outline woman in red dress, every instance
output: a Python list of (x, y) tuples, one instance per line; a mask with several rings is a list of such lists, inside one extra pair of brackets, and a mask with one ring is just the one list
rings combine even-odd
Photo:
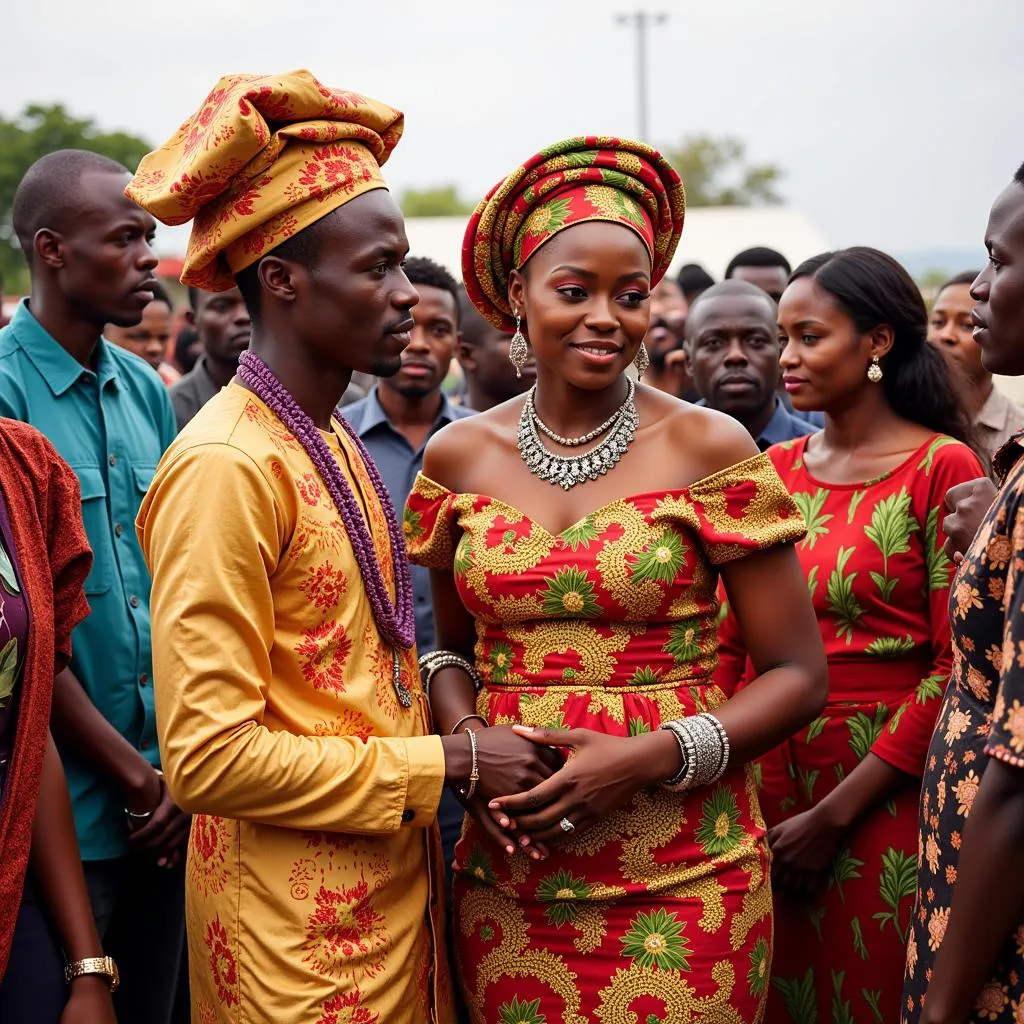
[[(966, 443), (971, 431), (940, 355), (926, 343), (927, 311), (918, 290), (901, 265), (877, 250), (858, 248), (818, 256), (797, 268), (779, 305), (779, 321), (786, 343), (781, 359), (785, 385), (797, 410), (825, 412), (825, 431), (767, 451), (807, 521), (807, 536), (796, 546), (819, 622), (829, 664), (829, 700), (823, 715), (761, 761), (761, 803), (768, 826), (776, 888), (776, 956), (766, 1018), (769, 1023), (897, 1021), (916, 873), (918, 800), (924, 759), (952, 662), (947, 604), (951, 573), (941, 529), (945, 491), (980, 474), (980, 461)], [(716, 679), (728, 693), (744, 673), (744, 651), (733, 616), (722, 628), (723, 657)]]
[[(767, 459), (734, 420), (633, 383), (625, 373), (633, 360), (642, 368), (651, 290), (667, 269), (681, 229), (683, 198), (680, 180), (660, 155), (642, 144), (591, 138), (570, 140), (539, 154), (494, 189), (471, 220), (464, 250), (464, 278), (475, 307), (497, 327), (517, 331), (509, 355), (517, 363), (533, 348), (538, 382), (526, 395), (445, 428), (432, 439), (405, 515), (411, 557), (432, 568), (439, 649), (452, 664), (427, 670), (439, 730), (515, 729), (524, 742), (572, 751), (568, 763), (527, 793), (511, 762), (502, 777), (486, 773), (466, 802), (470, 817), (456, 856), (455, 921), (459, 976), (473, 1020), (490, 1024), (572, 1024), (703, 1020), (749, 1024), (759, 1019), (767, 986), (772, 936), (767, 847), (749, 762), (814, 717), (824, 700), (824, 657), (792, 543), (803, 535), (803, 521)], [(745, 637), (761, 677), (728, 705), (711, 680), (717, 650), (718, 576), (743, 617)]]

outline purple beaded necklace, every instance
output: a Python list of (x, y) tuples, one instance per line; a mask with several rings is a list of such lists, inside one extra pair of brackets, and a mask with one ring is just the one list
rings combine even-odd
[(383, 638), (392, 648), (392, 682), (399, 700), (404, 707), (411, 707), (412, 695), (401, 679), (400, 651), (410, 649), (415, 641), (415, 623), (411, 574), (403, 535), (389, 494), (372, 459), (349, 423), (342, 418), (340, 422), (362, 458), (387, 522), (397, 601), (392, 603), (383, 577), (370, 531), (351, 488), (319, 430), (261, 358), (251, 351), (245, 351), (239, 362), (238, 377), (280, 420), (301, 444), (321, 477), (350, 538), (378, 630)]

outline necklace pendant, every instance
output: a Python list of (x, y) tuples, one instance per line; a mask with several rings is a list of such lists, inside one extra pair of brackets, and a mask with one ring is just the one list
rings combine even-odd
[(397, 649), (393, 652), (392, 661), (392, 681), (395, 692), (400, 705), (405, 708), (410, 708), (413, 702), (411, 692), (403, 683), (401, 677), (401, 657), (400, 653)]

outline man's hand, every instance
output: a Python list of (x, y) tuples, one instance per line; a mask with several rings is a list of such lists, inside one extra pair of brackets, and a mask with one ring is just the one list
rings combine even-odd
[(149, 786), (154, 795), (148, 806), (141, 808), (138, 804), (138, 795), (133, 796), (125, 809), (137, 815), (149, 814), (145, 821), (129, 817), (131, 832), (130, 841), (134, 849), (155, 854), (161, 867), (173, 867), (179, 862), (189, 835), (191, 817), (180, 810), (174, 803), (161, 772), (151, 769), (155, 787)]
[(946, 493), (945, 506), (950, 514), (943, 520), (943, 529), (946, 535), (945, 552), (956, 564), (960, 563), (971, 544), (996, 494), (996, 489), (991, 480), (985, 477), (954, 486)]

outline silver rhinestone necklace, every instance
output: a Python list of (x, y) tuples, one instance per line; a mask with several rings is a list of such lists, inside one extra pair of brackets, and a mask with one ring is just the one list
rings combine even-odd
[[(640, 421), (635, 402), (635, 383), (629, 378), (626, 399), (609, 421), (579, 439), (564, 439), (546, 427), (537, 415), (534, 404), (535, 385), (528, 394), (519, 420), (518, 445), (521, 456), (528, 469), (540, 479), (568, 490), (579, 484), (596, 479), (615, 466), (628, 449)], [(569, 447), (580, 445), (604, 433), (604, 439), (587, 453), (564, 456), (551, 452), (545, 448), (538, 433), (538, 426), (552, 439)]]

